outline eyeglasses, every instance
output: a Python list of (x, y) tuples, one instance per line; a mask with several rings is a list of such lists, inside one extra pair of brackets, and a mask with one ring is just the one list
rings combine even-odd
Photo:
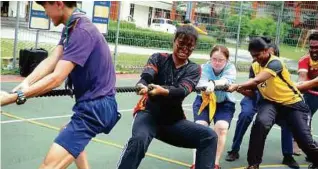
[(217, 63), (222, 63), (226, 62), (226, 59), (221, 59), (213, 58), (212, 56), (211, 60), (212, 62)]
[(314, 51), (318, 51), (318, 46), (309, 46), (309, 50)]
[(193, 51), (195, 48), (195, 46), (191, 44), (183, 45), (185, 44), (180, 45), (182, 44), (178, 44), (181, 42), (176, 42), (176, 47), (183, 50)]
[(257, 52), (259, 53), (250, 53), (253, 58), (255, 58), (259, 56), (260, 56), (261, 52)]

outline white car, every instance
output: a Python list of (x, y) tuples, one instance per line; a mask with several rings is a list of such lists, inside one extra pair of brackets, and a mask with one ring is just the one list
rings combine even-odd
[(170, 19), (160, 18), (156, 18), (152, 20), (152, 24), (150, 26), (151, 29), (156, 31), (160, 31), (170, 33), (175, 33), (176, 29), (176, 27)]

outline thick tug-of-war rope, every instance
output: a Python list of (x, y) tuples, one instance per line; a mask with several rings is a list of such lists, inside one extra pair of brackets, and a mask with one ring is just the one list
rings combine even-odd
[[(73, 91), (68, 89), (56, 89), (39, 96), (36, 97), (46, 97), (63, 96), (71, 96), (73, 95)], [(140, 88), (134, 87), (116, 87), (116, 92), (119, 93), (137, 92), (141, 89)], [(215, 91), (223, 91), (227, 90), (229, 86), (225, 85), (226, 86), (215, 86)], [(205, 91), (206, 87), (198, 87), (192, 92), (196, 92)]]

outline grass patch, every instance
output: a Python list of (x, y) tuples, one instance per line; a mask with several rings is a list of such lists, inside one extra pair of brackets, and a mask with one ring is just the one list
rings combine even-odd
[[(304, 49), (302, 52), (300, 49), (298, 49), (295, 47), (282, 44), (279, 48), (280, 52), (280, 56), (286, 58), (297, 61), (308, 52), (308, 49)], [(248, 45), (247, 44), (243, 44), (238, 48), (246, 50), (248, 49)], [(237, 46), (234, 44), (225, 44), (226, 47), (230, 48), (234, 48)]]
[[(13, 57), (14, 41), (14, 39), (11, 39), (1, 38), (1, 57)], [(20, 49), (31, 48), (35, 46), (35, 43), (28, 41), (19, 41), (17, 45), (17, 57), (19, 57), (19, 53)], [(56, 46), (56, 44), (44, 43), (39, 43), (38, 46), (45, 49), (50, 53)]]

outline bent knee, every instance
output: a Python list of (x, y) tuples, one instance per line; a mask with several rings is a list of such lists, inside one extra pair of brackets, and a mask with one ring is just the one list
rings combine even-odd
[(254, 124), (255, 125), (259, 126), (266, 129), (270, 129), (272, 125), (271, 122), (265, 119), (260, 118), (256, 118)]
[(207, 122), (203, 120), (198, 120), (196, 121), (195, 122), (195, 123), (200, 124), (204, 126), (209, 126), (208, 122)]
[(228, 122), (223, 120), (218, 120), (220, 121), (217, 121), (215, 125), (215, 129), (217, 132), (217, 134), (222, 136), (227, 134), (228, 132), (229, 124)]

